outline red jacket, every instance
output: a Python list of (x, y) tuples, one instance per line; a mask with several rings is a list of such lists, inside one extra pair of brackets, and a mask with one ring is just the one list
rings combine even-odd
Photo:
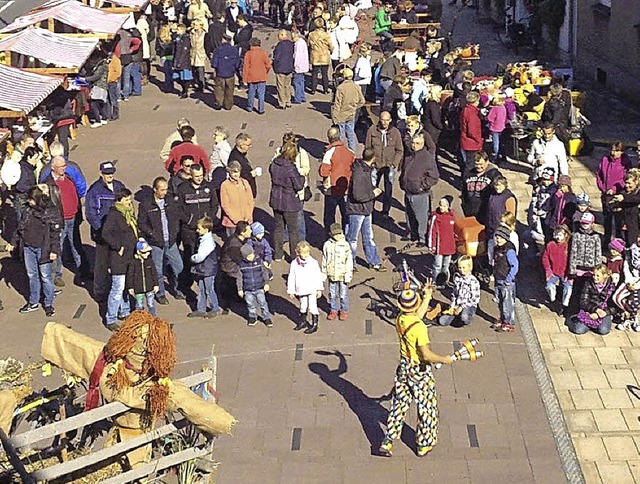
[(347, 192), (351, 176), (351, 166), (355, 159), (354, 153), (346, 147), (342, 141), (338, 141), (328, 145), (326, 149), (325, 154), (319, 168), (319, 175), (324, 179), (329, 179), (331, 188), (330, 195), (334, 197), (343, 197)]
[(482, 134), (482, 130), (481, 121), (479, 115), (479, 108), (471, 104), (467, 104), (464, 108), (461, 114), (460, 125), (460, 146), (462, 150), (469, 151), (479, 151), (483, 149), (484, 142)]
[(545, 279), (547, 280), (553, 276), (567, 277), (568, 259), (568, 254), (569, 250), (567, 242), (559, 243), (553, 239), (547, 245), (543, 253), (541, 261), (545, 272)]
[(252, 83), (267, 82), (267, 75), (272, 66), (272, 62), (266, 51), (261, 48), (256, 46), (252, 46), (249, 51), (245, 54), (243, 66), (243, 81), (246, 83)]
[(454, 231), (454, 227), (455, 215), (452, 209), (442, 214), (437, 210), (432, 212), (429, 223), (427, 235), (427, 241), (429, 249), (433, 251), (436, 255), (452, 255), (456, 253), (456, 243)]
[(169, 156), (165, 164), (165, 168), (173, 175), (177, 174), (181, 167), (180, 163), (183, 156), (188, 155), (192, 156), (195, 163), (203, 166), (205, 175), (210, 172), (210, 163), (208, 155), (202, 146), (194, 144), (190, 142), (183, 142), (171, 149)]

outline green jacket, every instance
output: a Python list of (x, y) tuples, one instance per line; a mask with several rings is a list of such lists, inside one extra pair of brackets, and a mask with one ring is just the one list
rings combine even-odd
[(391, 15), (386, 12), (384, 8), (380, 8), (377, 12), (374, 25), (375, 33), (379, 34), (383, 32), (389, 32), (391, 29)]

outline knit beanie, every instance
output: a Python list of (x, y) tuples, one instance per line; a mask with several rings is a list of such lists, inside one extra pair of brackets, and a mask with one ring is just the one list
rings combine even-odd
[(250, 227), (253, 235), (255, 236), (258, 235), (263, 234), (265, 233), (265, 229), (263, 225), (259, 222), (253, 222)]
[(245, 259), (250, 255), (254, 253), (254, 251), (253, 247), (249, 244), (243, 244), (240, 250), (242, 258)]
[(615, 250), (620, 253), (624, 253), (626, 246), (624, 240), (623, 240), (619, 238), (615, 238), (610, 241), (609, 247), (614, 250)]
[(496, 237), (499, 236), (505, 240), (508, 241), (510, 240), (510, 234), (509, 230), (505, 227), (501, 226), (496, 230), (495, 235)]
[(421, 298), (415, 290), (411, 289), (407, 289), (402, 291), (398, 298), (398, 306), (402, 312), (412, 312), (416, 310), (421, 302)]

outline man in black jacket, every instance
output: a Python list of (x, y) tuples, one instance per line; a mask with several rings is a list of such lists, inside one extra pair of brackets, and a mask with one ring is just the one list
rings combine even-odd
[(181, 208), (175, 200), (167, 196), (168, 188), (168, 181), (163, 177), (157, 177), (153, 183), (153, 196), (149, 199), (140, 202), (138, 220), (139, 235), (145, 238), (151, 247), (151, 256), (157, 272), (159, 281), (159, 289), (155, 297), (156, 301), (160, 304), (168, 304), (165, 287), (163, 269), (166, 261), (172, 272), (168, 279), (171, 286), (171, 292), (176, 299), (184, 299), (184, 294), (178, 290), (178, 279), (184, 267), (176, 241), (180, 227)]
[(229, 156), (228, 163), (234, 160), (238, 161), (241, 166), (241, 177), (247, 180), (252, 190), (254, 199), (257, 197), (257, 186), (255, 178), (256, 176), (260, 176), (262, 170), (253, 169), (247, 156), (248, 152), (252, 145), (252, 138), (246, 133), (239, 133), (235, 140), (235, 146), (232, 150)]
[(206, 216), (212, 219), (214, 223), (218, 220), (217, 216), (218, 212), (218, 202), (214, 188), (211, 183), (204, 180), (204, 171), (201, 165), (193, 165), (191, 172), (191, 181), (180, 185), (174, 199), (181, 204), (182, 212), (181, 218), (182, 222), (181, 238), (184, 250), (184, 261), (190, 261), (190, 258), (194, 251), (198, 238), (196, 231), (197, 221)]
[(243, 72), (243, 63), (245, 55), (251, 48), (251, 41), (253, 37), (253, 27), (248, 22), (244, 14), (239, 14), (237, 20), (238, 29), (234, 37), (234, 43), (239, 52), (240, 62), (237, 68), (236, 73), (238, 80), (238, 84), (240, 87), (244, 87), (242, 72)]
[(425, 149), (424, 135), (420, 133), (413, 137), (412, 142), (413, 153), (405, 159), (400, 181), (400, 186), (405, 192), (405, 205), (407, 213), (407, 223), (409, 228), (411, 240), (417, 240), (419, 248), (426, 246), (426, 235), (429, 215), (431, 211), (431, 189), (439, 179), (439, 174), (434, 154)]
[(279, 31), (278, 36), (279, 41), (276, 45), (273, 52), (273, 68), (276, 78), (276, 85), (278, 96), (278, 101), (280, 109), (291, 108), (292, 86), (291, 81), (294, 68), (294, 44), (289, 38), (289, 32), (283, 29)]
[(488, 207), (488, 200), (492, 190), (492, 184), (496, 177), (500, 175), (500, 171), (489, 163), (487, 152), (482, 151), (476, 154), (474, 165), (474, 170), (468, 172), (463, 178), (461, 198), (462, 204), (462, 209), (465, 217), (475, 216), (480, 223), (484, 223)]
[(380, 272), (387, 271), (383, 266), (373, 237), (372, 216), (374, 201), (383, 191), (379, 188), (374, 188), (372, 182), (372, 172), (375, 161), (375, 154), (372, 148), (364, 149), (362, 160), (356, 160), (352, 165), (352, 174), (347, 195), (346, 212), (348, 216), (348, 222), (347, 241), (350, 243), (353, 255), (354, 267), (356, 267), (356, 262), (358, 235), (362, 232), (365, 257), (370, 267)]

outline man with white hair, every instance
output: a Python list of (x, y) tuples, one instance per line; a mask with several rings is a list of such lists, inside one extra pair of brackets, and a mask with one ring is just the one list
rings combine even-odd
[(279, 109), (291, 108), (292, 88), (292, 76), (294, 69), (294, 44), (289, 38), (289, 32), (283, 29), (278, 32), (278, 42), (275, 47), (273, 53), (273, 69), (275, 74), (278, 97)]
[(338, 86), (331, 112), (333, 122), (339, 127), (342, 140), (346, 141), (348, 148), (355, 153), (357, 146), (357, 139), (355, 133), (355, 118), (358, 111), (366, 103), (360, 87), (353, 82), (354, 71), (348, 67), (343, 70), (344, 81)]
[[(180, 118), (177, 122), (177, 126), (175, 131), (168, 136), (165, 140), (162, 148), (160, 151), (159, 155), (163, 163), (168, 159), (170, 151), (174, 146), (182, 141), (182, 137), (180, 133), (180, 129), (184, 126), (190, 126), (191, 124), (189, 120), (185, 118)], [(197, 137), (195, 134), (191, 141), (194, 144), (198, 144)]]

